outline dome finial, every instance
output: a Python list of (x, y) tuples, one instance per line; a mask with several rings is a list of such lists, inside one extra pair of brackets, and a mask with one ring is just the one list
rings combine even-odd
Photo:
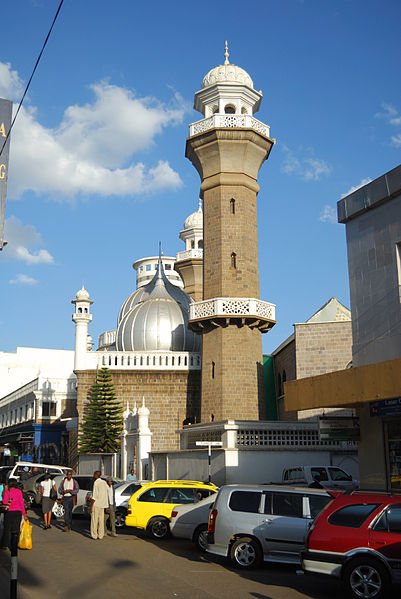
[(225, 42), (225, 50), (224, 57), (225, 55), (225, 60), (224, 64), (226, 65), (230, 64), (229, 61), (228, 43), (227, 39)]

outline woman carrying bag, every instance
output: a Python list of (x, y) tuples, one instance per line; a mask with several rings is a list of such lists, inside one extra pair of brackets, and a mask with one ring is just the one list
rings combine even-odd
[(51, 523), (52, 511), (54, 503), (57, 497), (57, 490), (55, 484), (50, 477), (50, 473), (46, 472), (43, 480), (40, 484), (40, 490), (42, 501), (42, 509), (44, 522), (43, 523), (43, 529), (45, 530), (51, 528)]
[(11, 479), (8, 483), (8, 487), (3, 491), (2, 498), (2, 503), (8, 506), (4, 516), (4, 531), (2, 544), (2, 548), (5, 549), (10, 547), (11, 539), (11, 534), (14, 533), (20, 534), (21, 519), (28, 520), (28, 517), (26, 513), (22, 491), (17, 486), (17, 482)]

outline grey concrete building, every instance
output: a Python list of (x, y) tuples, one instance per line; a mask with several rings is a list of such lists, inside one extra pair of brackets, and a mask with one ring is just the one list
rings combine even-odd
[(401, 490), (401, 165), (342, 199), (338, 203), (338, 220), (346, 226), (353, 338), (352, 358), (353, 368), (325, 375), (290, 383), (285, 387), (285, 405), (288, 410), (338, 406), (356, 407), (360, 420), (360, 435), (359, 452), (361, 483), (365, 488), (385, 490)]

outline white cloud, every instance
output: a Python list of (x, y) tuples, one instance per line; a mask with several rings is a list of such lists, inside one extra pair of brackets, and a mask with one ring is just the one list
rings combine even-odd
[(391, 140), (393, 145), (398, 148), (401, 147), (401, 133), (398, 134), (393, 136), (392, 135)]
[[(401, 127), (401, 116), (396, 108), (392, 104), (386, 103), (381, 103), (382, 111), (375, 114), (375, 118), (383, 119), (387, 121), (387, 123), (395, 127)], [(397, 133), (396, 135), (391, 136), (391, 145), (397, 148), (401, 147), (401, 133)]]
[(24, 88), (23, 82), (19, 77), (17, 72), (12, 70), (10, 63), (0, 63), (0, 97), (8, 99), (15, 102), (19, 102), (22, 96)]
[(372, 181), (372, 179), (370, 178), (365, 178), (358, 182), (360, 183), (350, 187), (346, 192), (341, 195), (341, 198), (345, 197), (360, 188), (366, 185)]
[(24, 225), (20, 220), (15, 217), (11, 217), (5, 221), (5, 238), (8, 242), (2, 253), (5, 259), (9, 258), (23, 261), (28, 264), (32, 265), (39, 264), (50, 264), (54, 262), (53, 256), (45, 249), (41, 249), (36, 252), (32, 252), (29, 248), (43, 245), (42, 239), (40, 234), (34, 226), (30, 225)]
[[(294, 175), (306, 181), (318, 181), (321, 177), (330, 175), (332, 169), (330, 165), (323, 160), (307, 156), (300, 159), (285, 145), (283, 144), (282, 149), (284, 153), (284, 159), (281, 166), (281, 171), (286, 174), (290, 175)], [(300, 153), (304, 154), (312, 151), (301, 148)]]
[(337, 222), (337, 214), (336, 209), (329, 205), (325, 205), (319, 217), (319, 221), (334, 224), (338, 223)]
[[(149, 150), (155, 143), (155, 138), (162, 133), (164, 128), (176, 125), (182, 121), (188, 106), (178, 94), (174, 94), (171, 105), (166, 105), (151, 97), (137, 97), (132, 91), (103, 82), (90, 86), (95, 98), (92, 102), (82, 106), (68, 106), (59, 125), (53, 129), (44, 127), (38, 120), (36, 108), (29, 105), (22, 107), (12, 133), (8, 189), (10, 198), (18, 199), (26, 191), (30, 190), (40, 194), (50, 194), (55, 199), (73, 198), (77, 196), (96, 194), (104, 196), (115, 195), (119, 196), (144, 194), (166, 189), (176, 189), (182, 185), (181, 178), (166, 160), (160, 159), (153, 165), (146, 165), (141, 162), (134, 162), (132, 158), (136, 152)], [(5, 97), (11, 97), (21, 85), (18, 75), (9, 65), (0, 63), (0, 89)]]
[(10, 280), (9, 283), (12, 284), (33, 285), (37, 285), (38, 281), (32, 277), (29, 276), (24, 274), (17, 274), (15, 278)]

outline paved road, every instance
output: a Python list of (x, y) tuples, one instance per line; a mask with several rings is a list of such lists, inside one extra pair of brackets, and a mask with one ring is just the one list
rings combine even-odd
[[(199, 555), (190, 542), (172, 539), (162, 542), (150, 541), (130, 529), (114, 538), (108, 536), (101, 540), (92, 540), (87, 532), (88, 520), (74, 519), (75, 530), (67, 534), (56, 528), (45, 531), (40, 528), (38, 515), (32, 512), (30, 516), (33, 527), (33, 551), (19, 551), (19, 599), (168, 599), (172, 598), (183, 599), (336, 599), (344, 595), (341, 585), (336, 581), (296, 575), (294, 568), (282, 566), (265, 566), (260, 570), (246, 573), (235, 570), (225, 563), (208, 556)], [(0, 599), (7, 599), (7, 583), (4, 576), (9, 570), (9, 552), (0, 555)]]

